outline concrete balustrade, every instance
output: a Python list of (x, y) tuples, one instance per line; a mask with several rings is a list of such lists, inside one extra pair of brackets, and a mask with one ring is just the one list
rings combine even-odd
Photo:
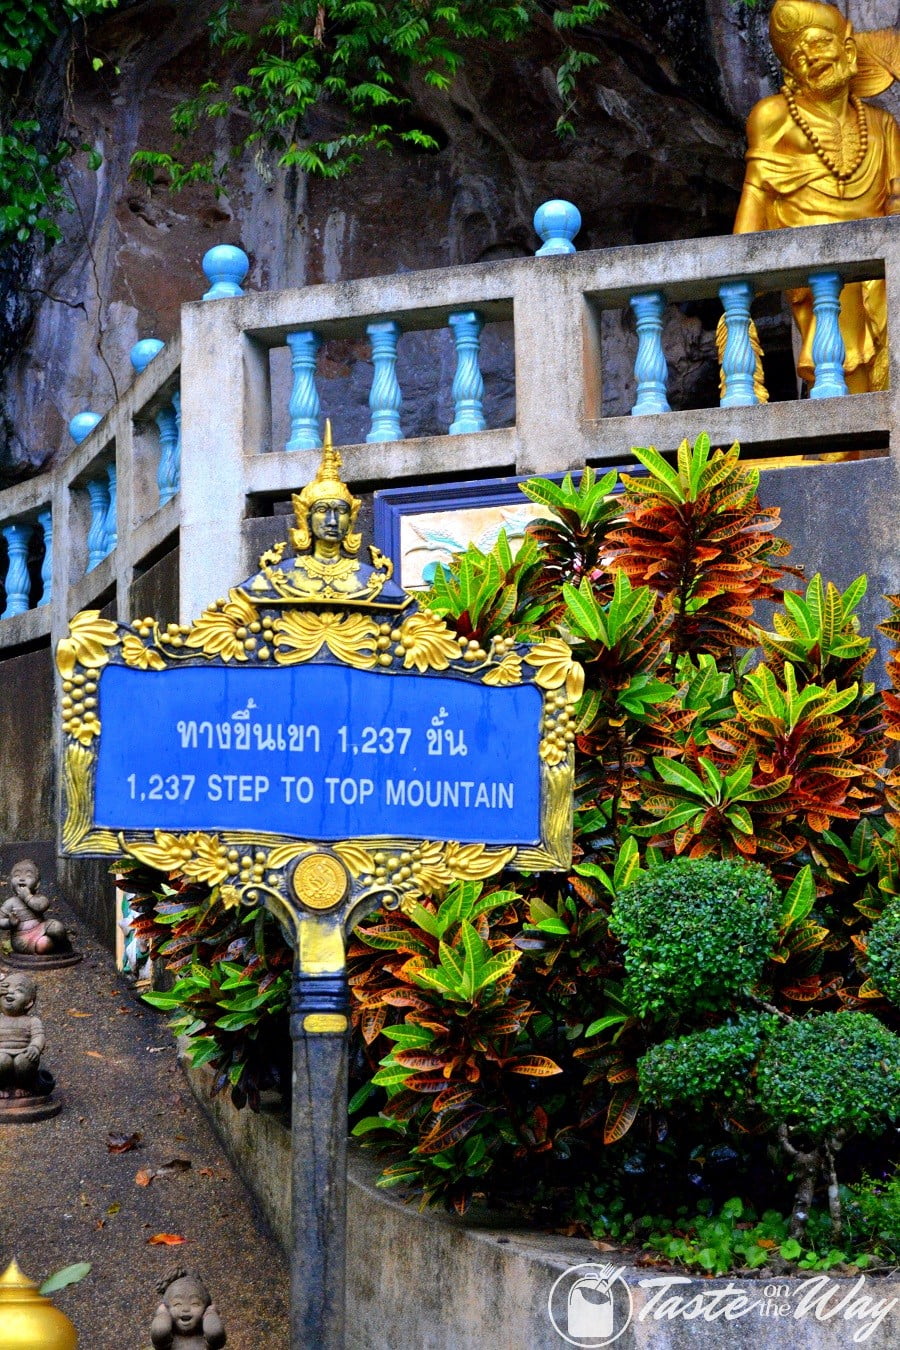
[[(739, 439), (749, 454), (842, 450), (864, 445), (896, 452), (900, 438), (900, 253), (893, 220), (867, 220), (848, 225), (512, 259), (269, 293), (227, 294), (183, 306), (180, 335), (154, 348), (117, 404), (106, 412), (80, 415), (76, 448), (51, 473), (0, 492), (0, 525), (40, 524), (52, 551), (42, 570), (44, 594), (35, 608), (7, 615), (0, 627), (0, 650), (45, 634), (60, 637), (71, 612), (97, 606), (131, 617), (136, 583), (162, 558), (177, 547), (181, 618), (187, 619), (255, 568), (258, 553), (279, 530), (269, 505), (305, 485), (318, 468), (317, 448), (321, 434), (317, 357), (323, 342), (376, 339), (371, 422), (380, 439), (341, 447), (346, 479), (360, 489), (447, 477), (548, 473), (595, 463), (627, 463), (634, 445), (654, 444), (663, 452), (705, 428), (718, 445)], [(840, 385), (840, 356), (828, 316), (836, 317), (841, 283), (885, 277), (894, 379), (886, 392), (762, 405), (749, 401), (752, 378), (745, 334), (751, 296), (810, 284), (810, 257), (816, 258), (818, 361)], [(663, 412), (669, 401), (656, 350), (647, 353), (632, 414), (602, 417), (603, 361), (599, 321), (604, 310), (621, 311), (650, 296), (648, 324), (660, 338), (661, 306), (720, 297), (728, 318), (723, 407)], [(452, 424), (447, 434), (400, 439), (396, 356), (398, 336), (450, 328), (456, 353)], [(479, 346), (485, 324), (511, 321), (516, 398), (515, 426), (485, 428)], [(270, 350), (292, 348), (291, 432), (285, 449), (274, 447)], [(89, 548), (91, 483), (108, 490), (114, 481), (117, 510), (103, 514), (103, 542)], [(645, 396), (652, 381), (655, 408)]]

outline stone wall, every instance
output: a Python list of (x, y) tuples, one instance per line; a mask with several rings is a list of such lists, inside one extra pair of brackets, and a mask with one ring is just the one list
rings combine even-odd
[[(822, 1275), (800, 1278), (763, 1273), (753, 1280), (689, 1277), (682, 1269), (629, 1266), (615, 1249), (555, 1234), (518, 1231), (496, 1214), (463, 1221), (439, 1212), (423, 1212), (375, 1186), (379, 1170), (367, 1154), (352, 1153), (349, 1167), (347, 1253), (347, 1350), (486, 1350), (558, 1350), (562, 1342), (548, 1316), (548, 1301), (556, 1281), (575, 1265), (612, 1263), (623, 1277), (615, 1298), (615, 1344), (623, 1350), (774, 1350), (838, 1350), (863, 1341), (873, 1350), (894, 1350), (900, 1341), (900, 1280)], [(191, 1070), (187, 1075), (231, 1158), (286, 1252), (290, 1250), (290, 1131), (277, 1114), (236, 1112), (223, 1095), (209, 1099), (210, 1072)], [(552, 1306), (565, 1331), (565, 1301), (556, 1298)]]

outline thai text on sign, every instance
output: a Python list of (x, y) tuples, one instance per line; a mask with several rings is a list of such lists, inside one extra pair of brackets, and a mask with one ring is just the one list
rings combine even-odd
[(541, 694), (533, 685), (499, 689), (449, 677), (408, 675), (400, 682), (376, 674), (329, 665), (313, 665), (289, 669), (198, 667), (152, 673), (117, 665), (104, 670), (99, 693), (103, 732), (96, 769), (94, 822), (111, 829), (223, 830), (236, 828), (329, 840), (380, 835), (530, 844), (540, 839), (540, 783), (537, 753), (542, 712)]

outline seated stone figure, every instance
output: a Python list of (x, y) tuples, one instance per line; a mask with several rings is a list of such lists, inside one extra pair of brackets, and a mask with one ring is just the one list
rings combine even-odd
[(60, 921), (43, 917), (50, 904), (49, 898), (37, 892), (40, 876), (37, 866), (31, 859), (22, 859), (13, 866), (9, 877), (13, 893), (0, 907), (0, 929), (9, 931), (12, 951), (20, 955), (40, 956), (71, 952), (71, 946), (66, 929)]
[(151, 1323), (150, 1336), (154, 1350), (218, 1350), (226, 1344), (226, 1335), (223, 1324), (206, 1288), (198, 1276), (186, 1270), (178, 1270), (156, 1287), (163, 1297)]
[(32, 1012), (37, 996), (37, 985), (30, 975), (23, 972), (11, 972), (0, 977), (0, 1122), (31, 1122), (54, 1116), (60, 1109), (60, 1103), (53, 1099), (54, 1078), (39, 1065), (45, 1042), (42, 1020)]
[(35, 1086), (37, 1081), (40, 1059), (45, 1043), (42, 1021), (30, 1013), (37, 999), (37, 985), (28, 975), (15, 973), (4, 976), (0, 984), (0, 1090)]

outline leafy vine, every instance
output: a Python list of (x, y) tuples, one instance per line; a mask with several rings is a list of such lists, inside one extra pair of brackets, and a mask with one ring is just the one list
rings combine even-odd
[[(24, 243), (37, 234), (49, 245), (60, 237), (60, 230), (55, 218), (62, 209), (73, 209), (60, 177), (60, 165), (79, 148), (90, 152), (90, 147), (77, 145), (65, 136), (56, 136), (28, 105), (30, 93), (29, 77), (60, 35), (91, 14), (117, 6), (119, 0), (29, 0), (28, 4), (13, 0), (0, 0), (0, 249), (14, 242)], [(99, 166), (99, 159), (92, 153), (89, 162), (93, 169)]]
[[(514, 43), (548, 16), (560, 44), (555, 78), (562, 105), (556, 128), (561, 135), (573, 134), (577, 76), (600, 58), (574, 44), (579, 32), (609, 9), (608, 0), (545, 4), (532, 0), (280, 0), (272, 17), (256, 29), (242, 0), (223, 0), (208, 21), (211, 48), (236, 59), (237, 71), (229, 81), (206, 79), (195, 96), (178, 103), (171, 117), (175, 152), (139, 150), (131, 160), (135, 176), (149, 183), (166, 173), (173, 191), (195, 181), (222, 186), (228, 165), (213, 153), (197, 158), (180, 158), (192, 136), (204, 123), (238, 114), (249, 120), (250, 132), (234, 152), (255, 146), (257, 166), (265, 173), (272, 163), (329, 179), (345, 175), (370, 148), (385, 150), (402, 145), (428, 151), (437, 148), (436, 139), (417, 121), (401, 83), (414, 71), (432, 88), (449, 89), (463, 63), (465, 49), (480, 43)], [(326, 102), (342, 110), (342, 128), (330, 137), (317, 136), (309, 119), (312, 110)]]

